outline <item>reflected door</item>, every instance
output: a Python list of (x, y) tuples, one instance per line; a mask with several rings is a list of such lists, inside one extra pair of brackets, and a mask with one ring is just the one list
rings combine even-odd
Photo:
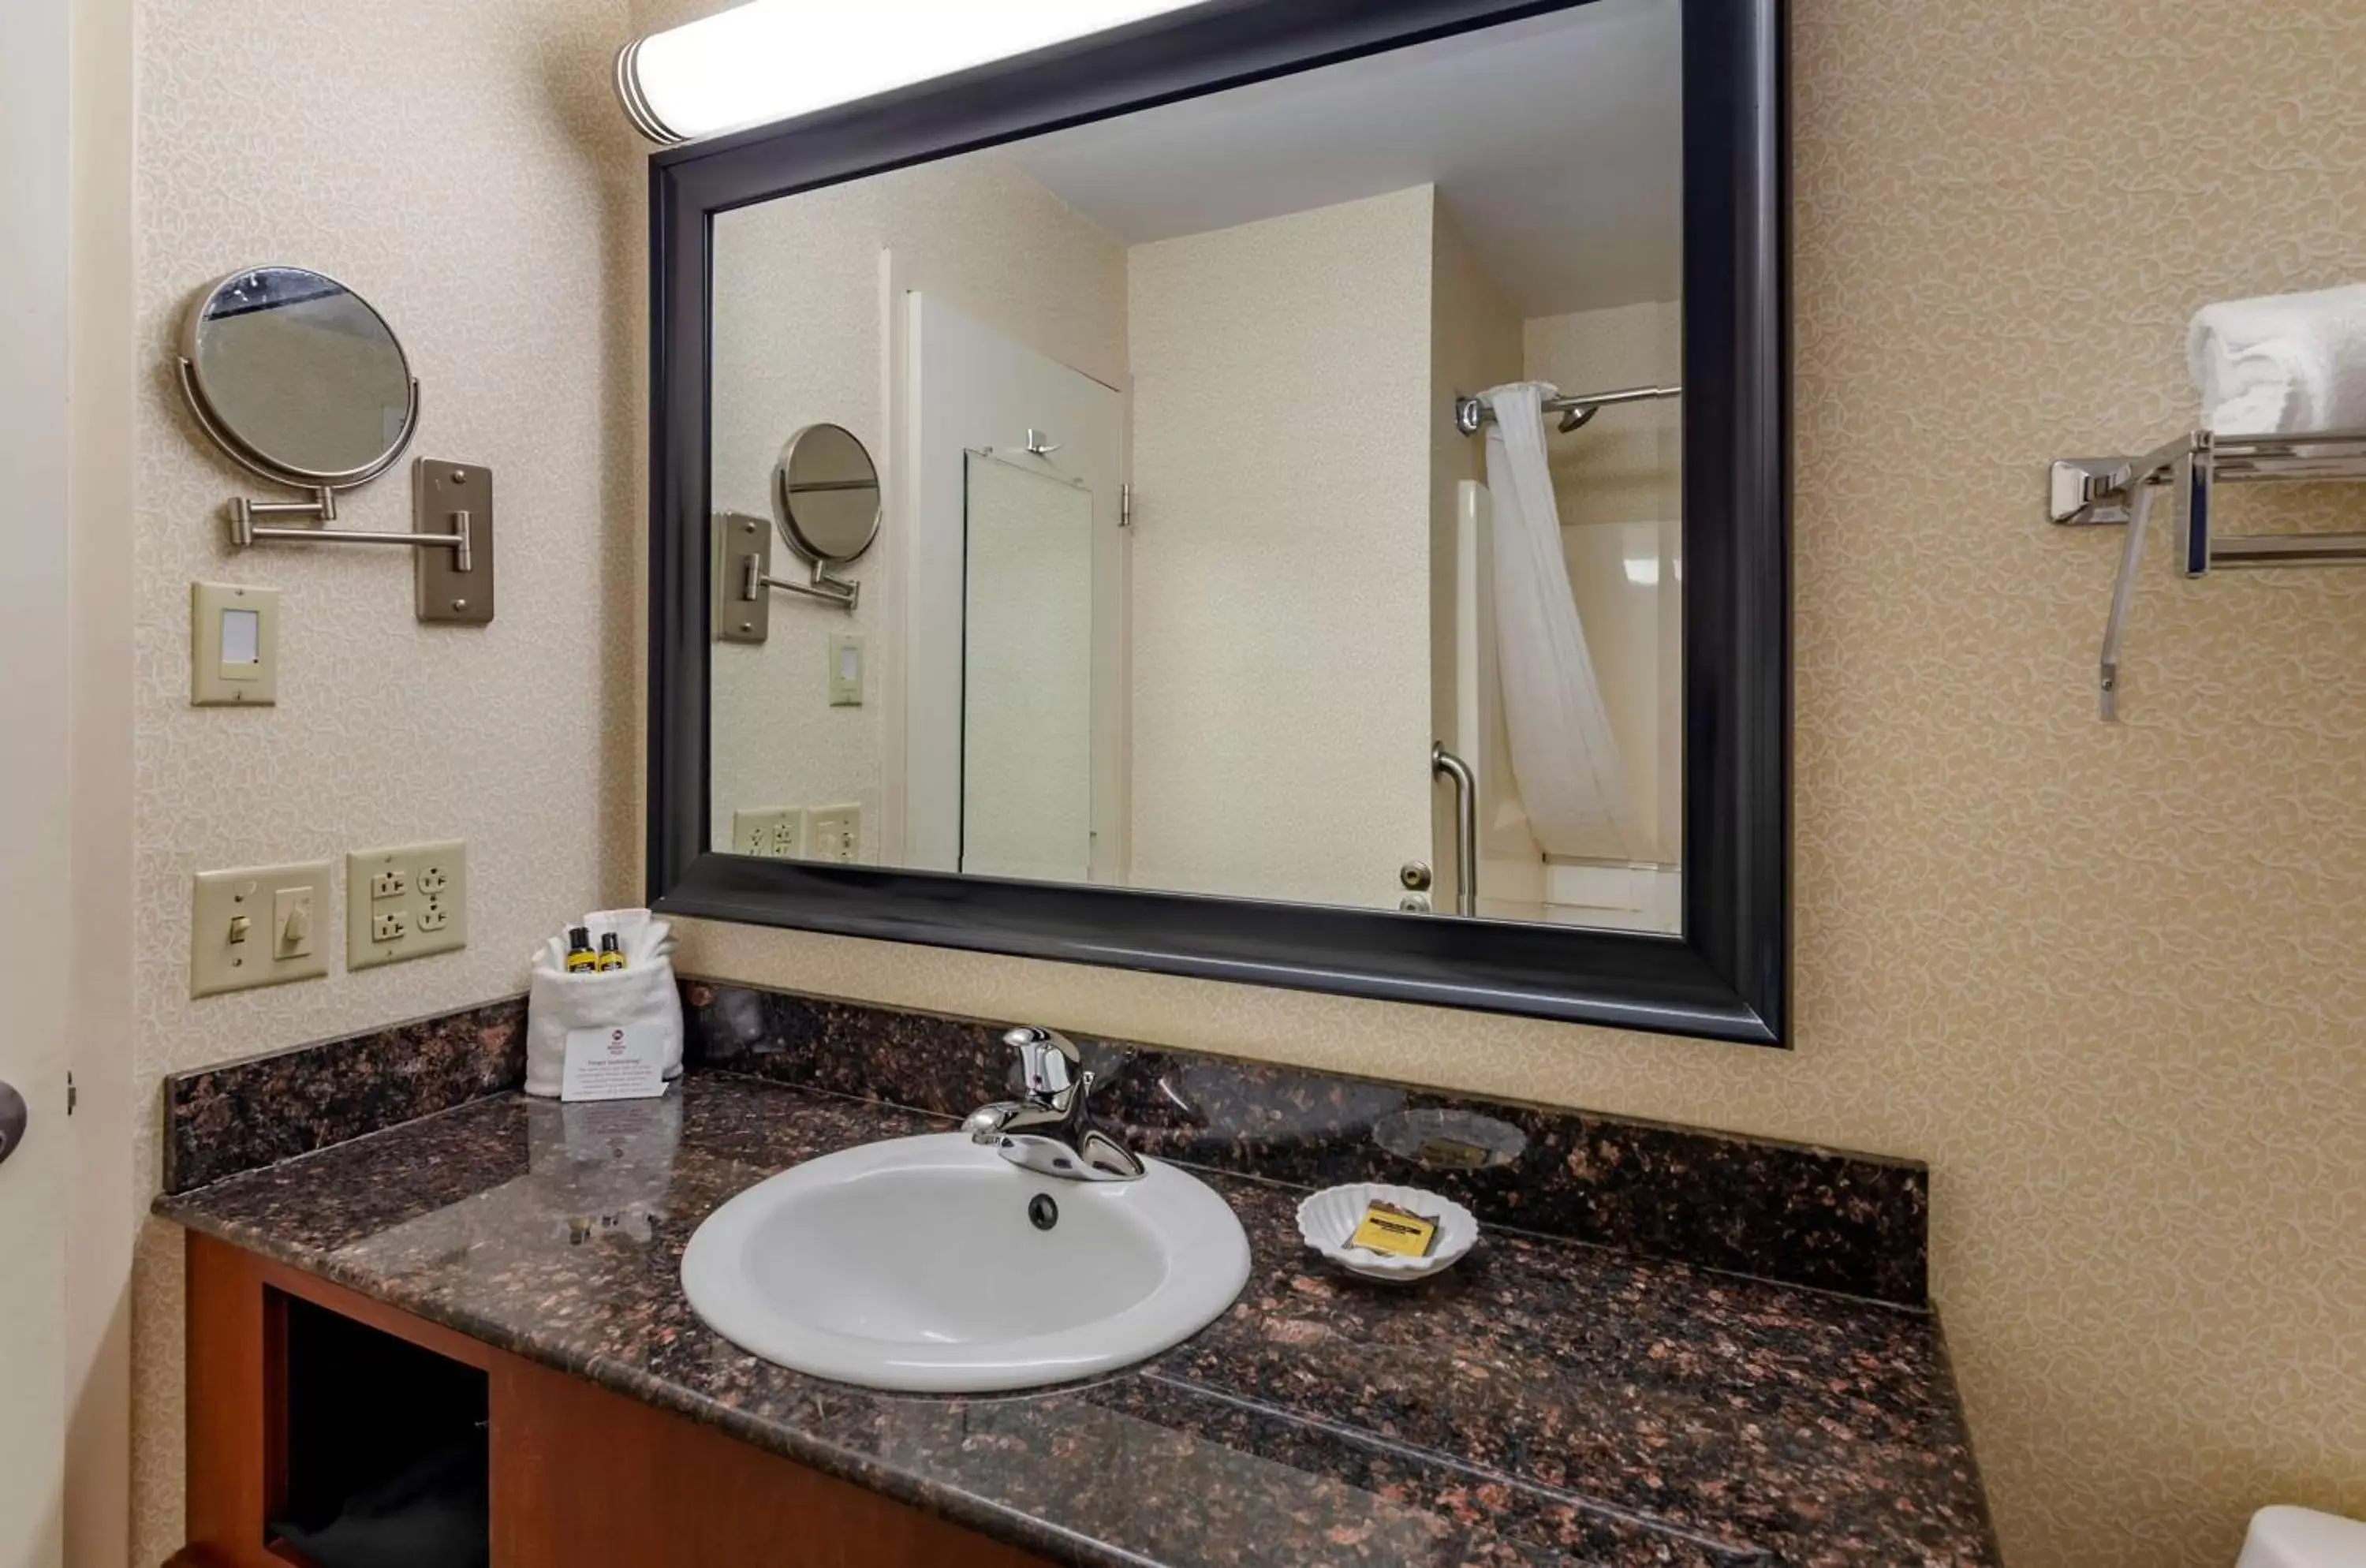
[(1087, 880), (1091, 862), (1094, 496), (1081, 484), (984, 452), (966, 454), (961, 869), (964, 874), (1073, 881)]
[[(907, 373), (901, 399), (910, 501), (903, 538), (910, 588), (902, 614), (902, 716), (886, 764), (889, 863), (934, 871), (1118, 883), (1126, 874), (1125, 546), (1119, 513), (1125, 450), (1121, 394), (931, 294), (907, 295)], [(1075, 847), (1081, 815), (1085, 848)]]

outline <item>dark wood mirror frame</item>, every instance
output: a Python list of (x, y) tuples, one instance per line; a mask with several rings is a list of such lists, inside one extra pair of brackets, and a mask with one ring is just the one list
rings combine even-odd
[(671, 914), (1783, 1046), (1789, 1012), (1790, 551), (1787, 34), (1786, 0), (1683, 0), (1684, 843), (1682, 938), (728, 855), (709, 851), (709, 338), (713, 221), (715, 214), (809, 189), (1486, 26), (1570, 8), (1573, 0), (1230, 0), (869, 100), (659, 152), (651, 156), (652, 434), (647, 886), (650, 905)]

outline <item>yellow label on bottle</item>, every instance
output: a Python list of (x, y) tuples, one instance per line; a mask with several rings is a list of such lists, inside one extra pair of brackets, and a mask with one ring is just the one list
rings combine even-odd
[(588, 950), (578, 949), (569, 952), (566, 961), (566, 971), (570, 974), (595, 970), (596, 965), (596, 956)]
[(626, 961), (622, 953), (610, 950), (598, 954), (595, 971), (603, 973), (622, 970), (626, 967)]
[(1377, 1252), (1410, 1257), (1425, 1257), (1432, 1250), (1438, 1226), (1435, 1221), (1375, 1203), (1369, 1206), (1350, 1239), (1350, 1245)]

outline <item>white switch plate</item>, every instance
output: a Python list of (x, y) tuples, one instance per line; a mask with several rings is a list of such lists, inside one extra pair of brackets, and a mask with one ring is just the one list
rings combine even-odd
[(204, 872), (194, 877), (190, 969), (191, 996), (197, 997), (323, 976), (329, 972), (324, 928), (331, 908), (331, 867), (326, 861), (280, 866)]
[(865, 650), (863, 637), (853, 633), (833, 633), (828, 638), (828, 690), (829, 705), (835, 706), (863, 706)]
[(806, 814), (806, 834), (804, 858), (821, 862), (852, 863), (859, 859), (862, 835), (862, 809), (858, 804), (812, 807)]
[(190, 698), (192, 705), (264, 706), (276, 705), (278, 631), (278, 592), (273, 589), (198, 581), (191, 583)]
[(733, 812), (732, 853), (766, 858), (795, 858), (803, 854), (806, 814), (802, 808), (792, 807)]
[(354, 971), (460, 949), (467, 945), (467, 853), (462, 841), (437, 841), (348, 854), (346, 864), (347, 921), (347, 968)]

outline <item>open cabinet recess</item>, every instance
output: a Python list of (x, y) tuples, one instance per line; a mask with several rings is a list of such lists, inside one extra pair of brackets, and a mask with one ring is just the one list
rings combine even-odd
[(981, 1568), (1041, 1568), (1042, 1560), (907, 1506), (738, 1441), (716, 1430), (505, 1351), (213, 1238), (192, 1235), (187, 1240), (187, 1543), (169, 1568), (336, 1568), (400, 1561), (408, 1568), (638, 1568), (676, 1562), (708, 1568), (916, 1568), (954, 1562)]

